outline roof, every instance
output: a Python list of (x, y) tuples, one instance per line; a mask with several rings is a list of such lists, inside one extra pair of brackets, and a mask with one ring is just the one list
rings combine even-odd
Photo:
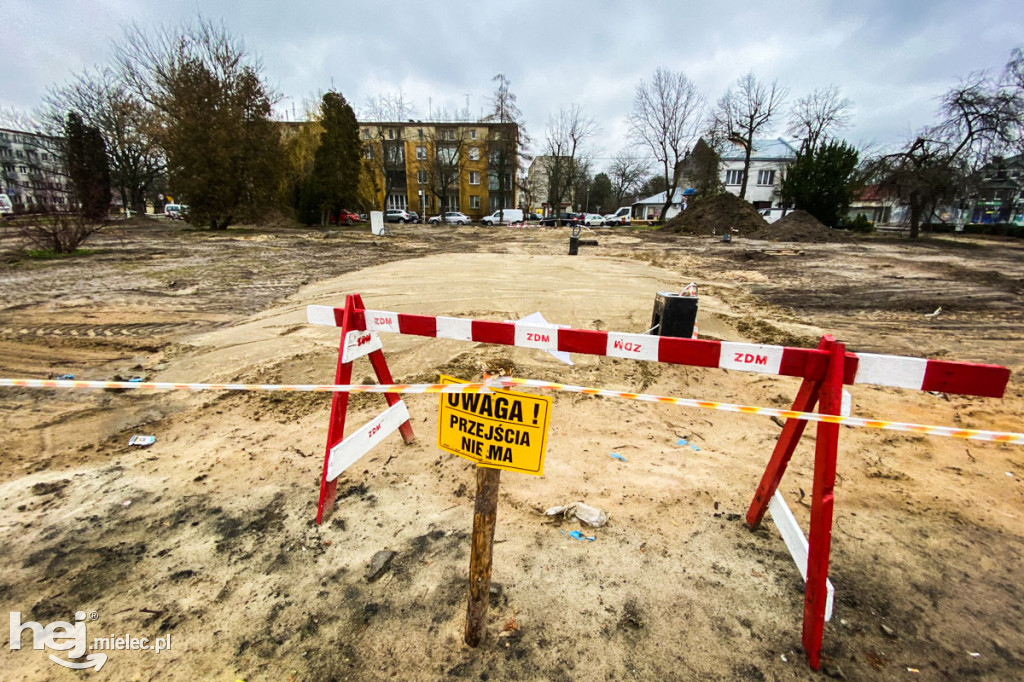
[[(754, 139), (753, 144), (753, 149), (750, 160), (786, 160), (795, 159), (798, 151), (793, 145), (781, 138), (772, 139)], [(744, 156), (743, 149), (738, 145), (734, 145), (730, 148), (725, 149), (721, 155), (722, 160), (742, 160)]]

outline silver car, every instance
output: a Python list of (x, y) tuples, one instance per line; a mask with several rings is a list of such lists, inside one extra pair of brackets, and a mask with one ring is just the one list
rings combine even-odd
[(441, 216), (435, 216), (430, 218), (428, 222), (435, 225), (440, 224), (442, 221), (448, 224), (461, 225), (469, 225), (471, 221), (469, 217), (460, 212), (446, 212)]

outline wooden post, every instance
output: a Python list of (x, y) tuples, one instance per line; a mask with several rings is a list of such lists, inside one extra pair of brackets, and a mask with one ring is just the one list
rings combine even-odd
[(469, 599), (464, 640), (470, 647), (477, 647), (484, 635), (489, 599), (494, 531), (495, 527), (500, 476), (501, 470), (478, 466), (476, 470), (477, 490), (475, 501), (470, 569), (470, 582)]
[[(791, 418), (786, 420), (781, 433), (746, 516), (746, 523), (752, 531), (758, 528), (778, 487), (798, 443), (807, 425), (807, 421)], [(804, 379), (791, 409), (800, 412), (811, 412), (818, 400), (822, 379), (818, 377)], [(830, 350), (835, 339), (830, 335), (824, 335), (819, 342), (818, 350)]]
[[(834, 492), (840, 424), (819, 422), (817, 428), (813, 485), (808, 543), (808, 553), (803, 630), (803, 643), (811, 669), (818, 670), (821, 664), (820, 657), (823, 635), (833, 515)], [(841, 408), (845, 353), (844, 343), (834, 343), (831, 348), (827, 373), (821, 387), (819, 413), (839, 416)]]

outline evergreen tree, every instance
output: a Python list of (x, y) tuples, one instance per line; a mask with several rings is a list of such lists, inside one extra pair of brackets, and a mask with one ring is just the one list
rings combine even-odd
[(856, 189), (855, 174), (859, 156), (857, 150), (842, 141), (833, 141), (813, 149), (803, 149), (787, 170), (782, 189), (782, 201), (806, 211), (826, 225), (833, 227), (846, 212)]
[(358, 124), (353, 109), (341, 94), (334, 92), (327, 92), (322, 99), (320, 122), (323, 128), (320, 138), (320, 143), (315, 153), (313, 171), (310, 180), (303, 188), (303, 196), (300, 202), (300, 216), (308, 225), (318, 221), (325, 226), (331, 214), (354, 206), (357, 200), (361, 163), (361, 148)]
[(115, 47), (120, 69), (139, 97), (154, 107), (160, 119), (159, 141), (167, 153), (168, 189), (181, 201), (190, 205), (190, 222), (224, 230), (237, 219), (259, 220), (273, 203), (281, 166), (280, 132), (271, 117), (274, 94), (262, 79), (262, 65), (222, 26), (200, 17), (196, 22), (148, 35), (137, 24), (127, 28), (125, 40)]
[(105, 144), (98, 128), (85, 125), (80, 115), (73, 111), (68, 113), (65, 127), (66, 149), (66, 166), (84, 217), (90, 220), (101, 222), (106, 219), (112, 196)]

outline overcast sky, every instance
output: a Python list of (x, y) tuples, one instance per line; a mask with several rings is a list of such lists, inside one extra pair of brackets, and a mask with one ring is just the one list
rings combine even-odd
[[(120, 39), (122, 25), (132, 20), (144, 25), (173, 24), (201, 13), (221, 21), (263, 59), (267, 80), (284, 95), (279, 113), (302, 111), (303, 102), (333, 86), (358, 108), (376, 93), (403, 90), (424, 119), (429, 110), (469, 108), (475, 116), (487, 108), (495, 73), (508, 74), (536, 151), (542, 145), (546, 122), (561, 104), (578, 103), (603, 131), (595, 142), (598, 167), (627, 144), (624, 120), (630, 110), (635, 86), (661, 66), (687, 73), (712, 105), (737, 78), (750, 70), (761, 80), (777, 80), (790, 88), (790, 102), (818, 87), (834, 84), (855, 104), (853, 124), (845, 136), (856, 144), (892, 145), (933, 119), (937, 96), (973, 70), (1001, 71), (1014, 47), (1024, 44), (1024, 11), (1020, 0), (802, 0), (748, 3), (522, 0), (504, 2), (449, 0), (433, 3), (403, 0), (355, 2), (313, 0), (291, 3), (266, 0), (181, 2), (167, 0), (0, 0), (1, 41), (0, 108), (26, 112), (37, 106), (47, 87), (91, 66), (110, 62), (110, 43)], [(774, 132), (783, 134), (783, 119)]]

